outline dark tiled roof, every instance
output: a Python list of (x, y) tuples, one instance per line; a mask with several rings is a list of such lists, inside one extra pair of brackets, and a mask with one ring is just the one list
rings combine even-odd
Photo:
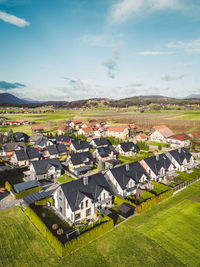
[(118, 183), (122, 189), (125, 189), (130, 179), (134, 180), (136, 184), (137, 184), (143, 175), (144, 174), (147, 178), (149, 180), (151, 179), (139, 162), (134, 162), (132, 163), (131, 163), (114, 168), (110, 170), (109, 170), (115, 178)]
[(8, 152), (12, 152), (13, 151), (18, 147), (20, 147), (25, 150), (26, 148), (26, 146), (24, 142), (14, 142), (12, 143), (5, 143), (3, 146), (4, 151)]
[(181, 166), (185, 158), (187, 161), (191, 161), (190, 160), (192, 156), (192, 154), (185, 148), (184, 147), (177, 149), (166, 152), (169, 154), (170, 154)]
[(109, 146), (110, 144), (110, 142), (105, 138), (97, 138), (93, 139), (93, 141), (97, 147), (106, 146), (106, 145)]
[(34, 168), (37, 175), (39, 175), (46, 174), (48, 169), (52, 166), (53, 166), (57, 169), (60, 170), (64, 169), (63, 168), (61, 164), (57, 158), (53, 158), (55, 159), (40, 160), (32, 162)]
[(83, 179), (85, 178), (81, 178), (61, 185), (60, 186), (64, 194), (67, 199), (72, 210), (72, 211), (76, 211), (79, 207), (80, 203), (84, 198), (86, 196), (90, 198), (91, 200), (96, 201), (96, 200), (103, 189), (107, 190), (112, 196), (113, 194), (112, 190), (110, 187), (103, 174), (99, 173), (88, 177), (88, 184), (84, 186)]
[(75, 140), (73, 141), (72, 142), (72, 143), (74, 147), (77, 151), (80, 150), (87, 149), (88, 148), (89, 150), (89, 143), (86, 141)]
[(86, 162), (88, 158), (90, 163), (90, 161), (94, 161), (94, 159), (92, 155), (88, 150), (87, 152), (75, 153), (71, 153), (70, 156), (71, 161), (73, 165), (77, 165), (81, 164), (86, 163)]
[(144, 160), (146, 163), (156, 175), (158, 175), (162, 167), (166, 170), (164, 171), (168, 171), (169, 168), (172, 163), (169, 158), (164, 154), (166, 153), (161, 153), (163, 154), (159, 154), (159, 155), (146, 158)]
[(117, 155), (117, 153), (115, 149), (113, 148), (115, 147), (110, 146), (108, 147), (101, 147), (97, 148), (98, 153), (102, 158), (106, 157), (111, 156), (111, 152), (113, 152), (114, 155)]
[(20, 161), (29, 160), (28, 156), (24, 150), (16, 150), (15, 152), (17, 160)]
[(34, 181), (24, 182), (17, 184), (16, 184), (13, 186), (16, 192), (18, 193), (25, 190), (40, 186), (41, 184), (41, 183), (35, 180)]
[(20, 142), (21, 139), (24, 138), (24, 141), (27, 141), (29, 137), (28, 135), (22, 132), (17, 132), (13, 134), (14, 139), (16, 142)]
[(38, 150), (32, 147), (28, 147), (27, 150), (27, 154), (30, 160), (31, 159), (40, 158), (40, 155)]
[(124, 152), (134, 151), (135, 152), (139, 151), (139, 149), (136, 144), (135, 144), (132, 142), (124, 142), (120, 144), (121, 148)]
[(66, 153), (67, 153), (67, 149), (65, 145), (63, 144), (59, 144), (58, 143), (57, 148), (59, 154)]
[(47, 141), (48, 141), (48, 138), (46, 137), (42, 137), (36, 141), (35, 144), (37, 146), (45, 146)]
[(51, 146), (47, 146), (46, 148), (50, 155), (57, 155), (58, 154), (58, 150), (57, 150), (56, 146), (52, 145)]

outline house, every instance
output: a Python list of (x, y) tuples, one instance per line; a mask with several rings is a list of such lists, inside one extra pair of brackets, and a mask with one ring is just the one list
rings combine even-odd
[(51, 146), (46, 146), (43, 152), (43, 156), (44, 158), (48, 158), (52, 159), (54, 158), (58, 158), (59, 154), (57, 149), (55, 145), (49, 145)]
[(52, 146), (53, 145), (52, 141), (51, 141), (46, 137), (43, 136), (43, 137), (39, 139), (35, 142), (34, 147), (40, 149), (38, 150), (42, 150), (48, 146)]
[(125, 126), (108, 126), (105, 131), (105, 133), (104, 131), (105, 136), (112, 136), (116, 138), (125, 139), (129, 137), (130, 135), (129, 127), (127, 125)]
[(72, 129), (77, 130), (79, 130), (81, 127), (82, 121), (78, 120), (77, 121), (73, 121), (69, 123), (69, 125)]
[(79, 128), (78, 135), (83, 135), (88, 136), (93, 134), (93, 128), (89, 127), (85, 127), (80, 129)]
[(136, 154), (139, 150), (139, 149), (136, 144), (135, 144), (132, 142), (122, 142), (124, 143), (119, 143), (121, 144), (117, 145), (116, 150), (120, 155), (127, 156), (135, 156)]
[(63, 144), (57, 144), (56, 146), (59, 156), (62, 157), (66, 156), (68, 151), (66, 146)]
[(152, 132), (150, 136), (150, 140), (153, 141), (158, 142), (162, 142), (166, 143), (169, 137), (173, 136), (174, 135), (175, 135), (172, 130), (167, 127), (168, 126), (162, 125), (158, 125), (160, 126), (156, 126), (152, 127), (151, 132)]
[(111, 207), (112, 201), (113, 192), (105, 178), (102, 173), (98, 173), (91, 176), (85, 177), (63, 184), (61, 184), (53, 194), (55, 208), (72, 224), (81, 222), (83, 220), (97, 219), (96, 211), (99, 208)]
[(41, 133), (36, 133), (32, 135), (31, 134), (29, 141), (30, 139), (30, 144), (35, 144), (35, 142), (37, 142), (39, 140), (43, 137), (43, 134)]
[(111, 144), (110, 143), (106, 138), (95, 138), (90, 142), (90, 146), (94, 149), (101, 147), (107, 147)]
[(30, 137), (26, 134), (22, 132), (17, 132), (13, 134), (13, 135), (15, 142), (27, 142), (29, 138)]
[(196, 131), (194, 131), (190, 133), (189, 136), (190, 137), (195, 140), (196, 140), (196, 141), (199, 146), (200, 142), (200, 132)]
[(87, 152), (75, 153), (71, 153), (68, 158), (66, 162), (66, 166), (67, 165), (70, 172), (76, 174), (74, 175), (79, 176), (84, 173), (92, 169), (93, 165), (94, 165), (94, 161), (95, 161), (92, 155), (88, 150)]
[(33, 161), (30, 167), (30, 179), (33, 180), (40, 180), (44, 179), (55, 180), (62, 175), (63, 169), (63, 168), (60, 162), (57, 158), (55, 158), (53, 159), (41, 160), (37, 161)]
[(5, 143), (2, 148), (3, 150), (3, 154), (6, 156), (12, 156), (15, 150), (22, 150), (20, 149), (25, 150), (26, 148), (26, 146), (24, 142), (14, 142), (10, 143)]
[(56, 138), (56, 143), (59, 144), (70, 145), (72, 140), (73, 140), (70, 136), (62, 135), (58, 136)]
[(18, 150), (15, 150), (11, 159), (11, 163), (15, 165), (18, 165), (19, 167), (23, 166), (27, 166), (29, 163), (29, 159), (27, 153), (22, 149)]
[(63, 134), (69, 130), (69, 126), (66, 124), (63, 124), (59, 125), (57, 130), (58, 134), (58, 135), (62, 135)]
[(135, 141), (143, 141), (144, 142), (148, 140), (148, 136), (144, 133), (142, 133), (135, 136)]
[(10, 123), (9, 121), (10, 125), (17, 125), (17, 126), (21, 125), (21, 122), (19, 121), (10, 121)]
[(161, 153), (163, 154), (158, 154), (154, 156), (146, 158), (143, 159), (140, 163), (145, 170), (149, 175), (152, 180), (157, 181), (161, 181), (167, 177), (174, 174), (175, 169), (175, 165), (172, 162), (166, 155), (165, 153)]
[(118, 167), (111, 169), (106, 172), (105, 177), (108, 182), (112, 188), (113, 192), (118, 195), (122, 197), (125, 197), (129, 195), (133, 195), (136, 194), (137, 190), (140, 189), (147, 189), (145, 190), (152, 189), (152, 187), (149, 176), (146, 172), (145, 169), (141, 166), (139, 162), (135, 162), (124, 165), (122, 165)]
[(170, 137), (169, 137), (167, 141), (169, 141), (167, 142), (171, 144), (169, 145), (173, 148), (182, 147), (189, 147), (190, 145), (190, 137), (187, 135), (183, 133), (184, 134), (177, 134)]
[(77, 140), (73, 140), (70, 145), (70, 149), (72, 152), (76, 152), (76, 153), (89, 151), (89, 143), (86, 141)]
[(108, 147), (99, 147), (95, 149), (93, 154), (97, 161), (101, 161), (103, 162), (107, 161), (111, 159), (116, 159), (117, 154), (118, 154), (116, 150), (115, 151), (114, 147), (110, 146)]
[(196, 166), (195, 160), (193, 156), (186, 148), (182, 147), (182, 148), (175, 149), (167, 152), (166, 155), (171, 161), (175, 166), (177, 171), (188, 171), (192, 169), (192, 168)]
[(32, 127), (31, 128), (33, 133), (39, 133), (44, 132), (44, 126), (42, 125), (32, 125)]
[(29, 165), (29, 163), (35, 160), (39, 160), (40, 156), (39, 151), (36, 149), (28, 146), (26, 150), (23, 149), (15, 150), (12, 157), (11, 158), (11, 163), (15, 165), (20, 167)]

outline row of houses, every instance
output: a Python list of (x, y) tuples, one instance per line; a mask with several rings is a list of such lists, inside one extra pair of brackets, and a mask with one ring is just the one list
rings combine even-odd
[(149, 190), (153, 189), (152, 180), (157, 181), (171, 174), (171, 172), (179, 170), (184, 171), (190, 171), (195, 165), (194, 159), (190, 152), (184, 148), (181, 148), (170, 151), (167, 153), (145, 159), (140, 162), (135, 162), (110, 169), (104, 174), (100, 173), (90, 176), (81, 178), (71, 182), (60, 185), (53, 194), (55, 208), (71, 223), (77, 223), (82, 220), (95, 219), (97, 209), (102, 209), (111, 207), (113, 203), (113, 196), (118, 195), (124, 198), (130, 195), (135, 195), (138, 190)]

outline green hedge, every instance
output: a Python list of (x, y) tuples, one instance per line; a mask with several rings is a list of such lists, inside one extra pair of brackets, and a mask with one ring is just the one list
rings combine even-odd
[(11, 192), (13, 189), (11, 184), (7, 181), (5, 183), (5, 189), (9, 192)]
[(185, 182), (191, 181), (200, 177), (200, 168), (196, 168), (192, 171), (194, 172), (189, 173), (177, 171), (178, 174), (179, 172), (179, 175), (175, 177), (177, 178), (175, 179), (179, 179)]
[(168, 198), (173, 195), (173, 189), (169, 189), (169, 190), (163, 193), (156, 197), (157, 198), (157, 202), (159, 202), (163, 200)]
[(152, 197), (152, 198), (147, 200), (144, 202), (143, 202), (139, 205), (137, 205), (135, 213), (140, 213), (152, 207), (153, 205), (154, 207), (157, 203), (156, 196)]
[(48, 197), (46, 198), (35, 202), (35, 205), (46, 205), (48, 201), (52, 207), (53, 205), (53, 198), (52, 197)]
[(63, 247), (62, 243), (58, 241), (58, 240), (51, 232), (46, 226), (43, 222), (33, 210), (28, 206), (26, 208), (26, 213), (27, 215), (33, 223), (44, 236), (54, 248), (56, 252), (59, 256), (63, 256)]
[(27, 190), (22, 191), (18, 193), (15, 193), (15, 199), (20, 199), (28, 195), (31, 195), (32, 194), (43, 190), (42, 186), (37, 186), (39, 187), (35, 187)]
[(102, 222), (102, 224), (98, 225), (92, 229), (86, 232), (85, 232), (76, 238), (68, 242), (63, 245), (51, 232), (43, 222), (33, 210), (28, 206), (26, 208), (26, 213), (27, 215), (33, 223), (49, 242), (54, 248), (56, 252), (59, 256), (64, 256), (68, 255), (74, 251), (84, 246), (89, 242), (99, 237), (105, 233), (109, 231), (114, 228), (114, 224), (113, 220), (108, 217), (108, 221)]

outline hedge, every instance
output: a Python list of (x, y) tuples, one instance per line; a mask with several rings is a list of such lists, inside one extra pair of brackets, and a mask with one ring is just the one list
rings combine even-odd
[(32, 194), (43, 190), (43, 187), (41, 186), (37, 186), (39, 187), (35, 187), (27, 190), (22, 191), (18, 193), (15, 193), (15, 199), (20, 199), (28, 195), (31, 195)]
[(124, 199), (124, 198), (117, 195), (115, 195), (114, 198), (114, 205), (119, 206), (124, 203), (127, 203), (135, 207), (136, 207), (136, 205), (127, 199)]
[(53, 205), (53, 198), (52, 197), (48, 197), (44, 199), (42, 199), (40, 200), (35, 202), (35, 205), (46, 205), (48, 201), (52, 207)]
[(5, 189), (9, 192), (11, 192), (13, 189), (11, 184), (7, 181), (5, 183)]
[(68, 255), (74, 251), (84, 246), (89, 242), (99, 237), (105, 233), (109, 231), (114, 228), (114, 224), (113, 220), (108, 217), (108, 221), (103, 222), (92, 229), (80, 235), (68, 242), (63, 245), (52, 233), (43, 222), (35, 212), (28, 206), (26, 208), (26, 213), (27, 215), (33, 223), (49, 242), (54, 248), (56, 252), (59, 256), (64, 256)]

